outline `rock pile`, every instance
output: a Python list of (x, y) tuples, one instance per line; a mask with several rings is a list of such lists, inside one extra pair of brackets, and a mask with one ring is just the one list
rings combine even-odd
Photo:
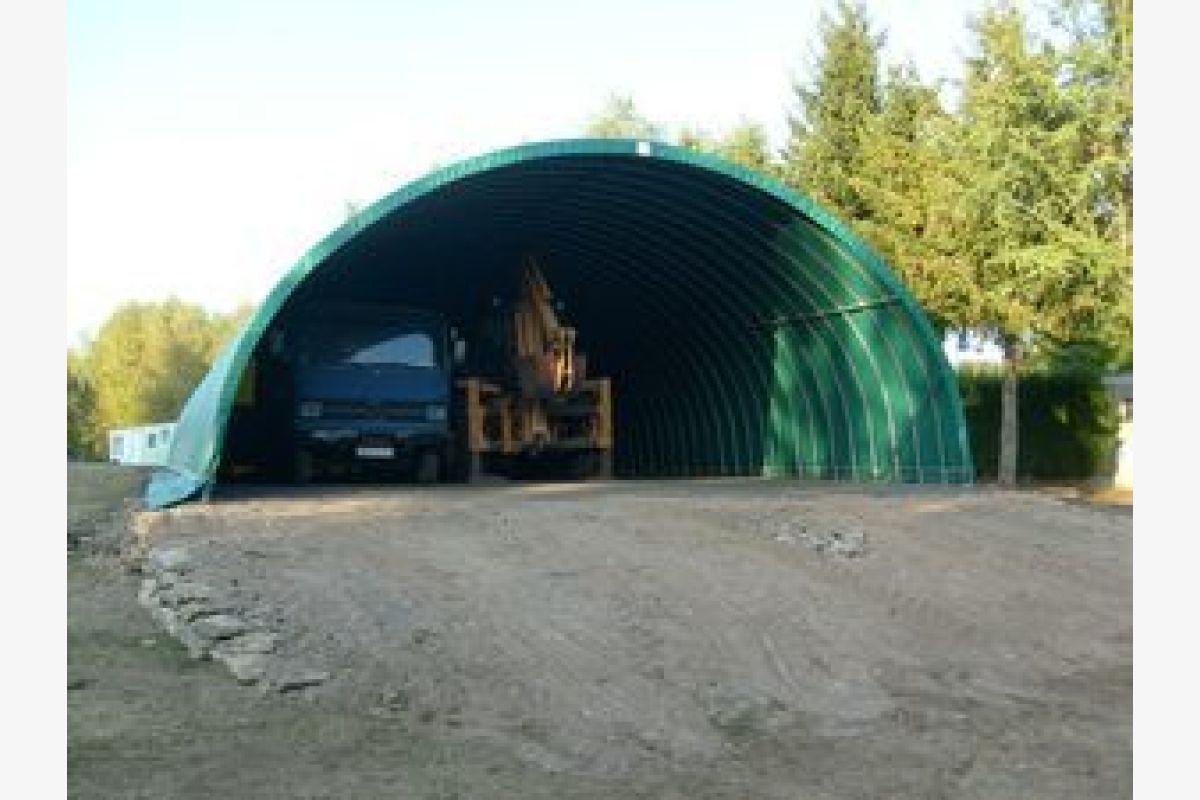
[(806, 525), (797, 523), (784, 523), (776, 533), (775, 541), (787, 544), (800, 543), (818, 552), (849, 558), (855, 558), (864, 555), (867, 550), (865, 533), (859, 530), (849, 530), (809, 531)]
[(190, 554), (183, 548), (151, 548), (143, 563), (143, 580), (138, 599), (164, 629), (186, 647), (190, 656), (198, 660), (211, 658), (223, 664), (239, 683), (287, 692), (321, 684), (329, 678), (328, 672), (311, 669), (289, 670), (275, 655), (280, 636), (254, 615), (231, 600), (222, 598), (211, 586), (198, 580)]

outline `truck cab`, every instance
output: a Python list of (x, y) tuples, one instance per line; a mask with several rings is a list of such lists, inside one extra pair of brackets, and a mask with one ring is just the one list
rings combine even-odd
[(287, 360), (292, 379), (294, 476), (301, 483), (328, 469), (354, 473), (368, 471), (404, 472), (423, 484), (441, 480), (454, 453), (451, 421), (452, 379), (456, 350), (452, 329), (441, 315), (428, 311), (396, 307), (341, 306), (295, 316), (287, 333)]

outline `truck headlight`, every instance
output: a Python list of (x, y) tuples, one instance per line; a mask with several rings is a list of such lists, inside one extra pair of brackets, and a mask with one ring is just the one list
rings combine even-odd
[(307, 418), (317, 418), (321, 416), (322, 410), (322, 404), (318, 401), (306, 401), (299, 404), (299, 416)]
[(445, 405), (439, 404), (431, 404), (426, 406), (426, 420), (432, 422), (441, 422), (446, 420), (447, 416), (447, 410)]

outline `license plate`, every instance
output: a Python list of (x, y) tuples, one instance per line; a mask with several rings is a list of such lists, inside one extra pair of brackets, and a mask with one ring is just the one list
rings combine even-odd
[(356, 448), (356, 455), (361, 458), (384, 459), (394, 458), (395, 452), (394, 447), (388, 446), (360, 446)]

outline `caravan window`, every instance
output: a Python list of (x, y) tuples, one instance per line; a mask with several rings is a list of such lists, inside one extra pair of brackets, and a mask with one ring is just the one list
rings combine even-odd
[(156, 447), (156, 434), (150, 433), (147, 440), (147, 446), (151, 448)]

